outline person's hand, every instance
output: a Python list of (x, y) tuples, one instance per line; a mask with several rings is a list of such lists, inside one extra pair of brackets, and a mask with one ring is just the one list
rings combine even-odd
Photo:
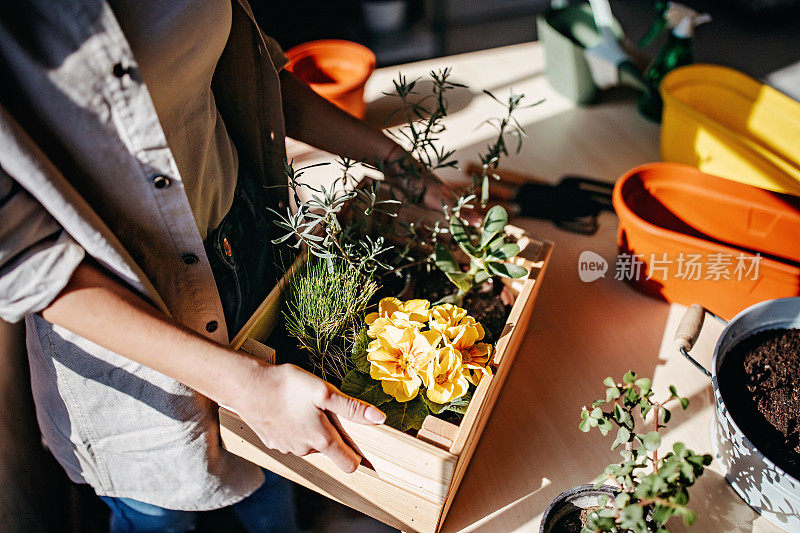
[(342, 470), (349, 473), (354, 471), (362, 459), (351, 447), (346, 444), (329, 417), (341, 417), (358, 423), (371, 425), (383, 423), (385, 415), (374, 406), (343, 394), (335, 387), (293, 365), (284, 364), (275, 366), (260, 365), (254, 372), (252, 382), (242, 390), (238, 405), (230, 405), (253, 430), (267, 447), (285, 453), (303, 456), (316, 452), (325, 454)]

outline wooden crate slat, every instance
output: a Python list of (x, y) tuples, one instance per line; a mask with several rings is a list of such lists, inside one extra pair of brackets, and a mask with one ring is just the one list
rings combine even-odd
[(307, 256), (304, 250), (286, 272), (230, 343), (230, 347), (235, 350), (240, 349), (246, 338), (251, 338), (264, 343), (272, 332), (281, 314), (280, 310), (283, 300), (282, 295), (283, 289), (290, 278), (305, 261)]
[(417, 438), (435, 445), (443, 449), (448, 450), (452, 445), (458, 430), (458, 426), (429, 414), (424, 420), (422, 426), (417, 434)]
[[(537, 282), (532, 288), (529, 300), (532, 304), (525, 306), (525, 311), (521, 315), (518, 323), (522, 326), (521, 334), (516, 335), (513, 341), (506, 350), (507, 357), (498, 368), (482, 409), (473, 424), (472, 431), (465, 440), (458, 454), (459, 459), (447, 499), (441, 515), (440, 521), (437, 525), (437, 530), (441, 527), (457, 492), (457, 488), (462, 480), (483, 431), (490, 417), (491, 412), (496, 402), (505, 380), (511, 369), (513, 361), (525, 337), (524, 333), (531, 318), (533, 309), (533, 304), (542, 284)], [(544, 276), (546, 268), (552, 249), (552, 243), (545, 243), (541, 258), (542, 264), (536, 280), (540, 280)]]
[[(346, 474), (340, 470), (329, 460), (320, 454), (314, 454), (301, 458), (285, 454), (266, 448), (249, 428), (231, 411), (220, 409), (221, 431), (220, 435), (226, 449), (286, 478), (343, 504), (358, 510), (397, 529), (427, 533), (434, 532), (443, 504), (431, 502), (414, 493), (388, 484), (369, 469), (362, 466), (353, 474)], [(370, 494), (367, 499), (363, 494)]]

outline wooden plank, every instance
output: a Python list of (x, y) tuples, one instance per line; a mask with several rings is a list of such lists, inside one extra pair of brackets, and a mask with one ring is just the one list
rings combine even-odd
[[(517, 258), (512, 259), (513, 263), (523, 266), (529, 270), (529, 276), (523, 280), (517, 279), (503, 279), (503, 283), (518, 295), (504, 329), (496, 343), (492, 360), (493, 365), (499, 365), (504, 355), (508, 350), (508, 344), (511, 340), (513, 331), (522, 330), (515, 334), (519, 337), (524, 336), (524, 331), (527, 327), (527, 320), (521, 320), (523, 314), (532, 309), (535, 301), (535, 292), (540, 284), (543, 269), (553, 246), (549, 241), (533, 240), (523, 234), (518, 237), (518, 242), (525, 246)], [(521, 232), (518, 228), (514, 228)]]
[[(546, 241), (533, 240), (526, 236), (521, 229), (509, 225), (505, 230), (515, 236), (524, 247), (515, 262), (528, 269), (529, 275), (523, 280), (510, 280), (520, 283), (522, 287), (511, 285), (512, 291), (519, 290), (505, 327), (496, 343), (492, 359), (493, 363), (499, 367), (506, 353), (517, 349), (527, 327), (527, 321), (535, 301), (535, 292), (540, 285), (539, 280), (542, 275), (542, 270), (553, 245)], [(492, 375), (491, 379), (484, 378), (478, 386), (470, 402), (450, 451), (457, 455), (461, 453), (468, 438), (475, 433), (474, 423), (477, 418), (485, 409), (485, 398), (491, 387), (500, 387), (503, 381)], [(512, 341), (517, 343), (513, 346), (509, 345)]]
[(424, 441), (432, 444), (443, 449), (448, 450), (452, 445), (458, 430), (458, 426), (436, 417), (432, 415), (428, 415), (424, 420), (422, 426), (417, 434), (417, 438)]
[(283, 289), (290, 278), (303, 263), (307, 257), (304, 250), (271, 291), (230, 343), (230, 347), (235, 350), (240, 349), (246, 338), (251, 338), (263, 342), (268, 338), (277, 323), (280, 316), (280, 309), (283, 301), (282, 296)]
[[(429, 501), (441, 505), (446, 500), (458, 457), (431, 444), (386, 426), (370, 426), (339, 419), (338, 422), (359, 453), (372, 467), (380, 479), (395, 486), (415, 493)], [(249, 438), (256, 444), (260, 444), (260, 440), (235, 413), (225, 408), (220, 408), (220, 426), (245, 427)], [(322, 457), (321, 461), (330, 461), (326, 457)]]
[(329, 459), (319, 454), (312, 454), (303, 458), (285, 454), (266, 448), (248, 426), (244, 424), (235, 413), (223, 408), (220, 410), (221, 438), (226, 449), (284, 477), (401, 530), (434, 533), (443, 505), (429, 501), (414, 492), (397, 487), (380, 478), (376, 472), (362, 465), (353, 474), (347, 474), (338, 469)]
[[(458, 450), (459, 459), (448, 496), (443, 509), (437, 529), (441, 526), (451, 506), (459, 485), (463, 478), (469, 463), (499, 395), (506, 378), (511, 369), (513, 361), (525, 337), (525, 333), (533, 311), (533, 304), (541, 287), (541, 282), (534, 284), (530, 297), (531, 304), (519, 318), (520, 329), (506, 349), (503, 362), (498, 368), (488, 392), (479, 415), (474, 421), (472, 431)], [(537, 275), (538, 282), (543, 278), (552, 250), (552, 243), (545, 242), (546, 246), (542, 250), (541, 267)], [(455, 442), (451, 452), (456, 447)]]
[(276, 354), (275, 350), (252, 338), (246, 338), (242, 344), (241, 350), (271, 365), (274, 365), (276, 360)]

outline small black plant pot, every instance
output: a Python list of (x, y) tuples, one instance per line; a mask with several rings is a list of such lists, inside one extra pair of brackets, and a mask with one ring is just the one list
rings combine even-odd
[(598, 506), (598, 496), (605, 495), (613, 499), (616, 495), (614, 489), (608, 486), (603, 486), (596, 488), (590, 484), (573, 487), (561, 493), (549, 504), (542, 517), (540, 528), (540, 533), (580, 533), (583, 526), (581, 516), (584, 510), (596, 510)]

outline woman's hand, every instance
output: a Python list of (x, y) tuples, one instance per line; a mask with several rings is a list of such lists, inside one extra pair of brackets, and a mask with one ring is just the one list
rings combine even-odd
[(362, 458), (346, 443), (332, 422), (330, 417), (338, 416), (358, 423), (371, 425), (383, 423), (385, 416), (380, 410), (364, 402), (343, 394), (335, 387), (293, 365), (284, 364), (276, 366), (260, 365), (254, 369), (251, 383), (242, 389), (242, 394), (236, 405), (230, 405), (254, 431), (267, 447), (298, 456), (319, 452), (329, 457), (342, 470), (349, 473), (355, 471)]

